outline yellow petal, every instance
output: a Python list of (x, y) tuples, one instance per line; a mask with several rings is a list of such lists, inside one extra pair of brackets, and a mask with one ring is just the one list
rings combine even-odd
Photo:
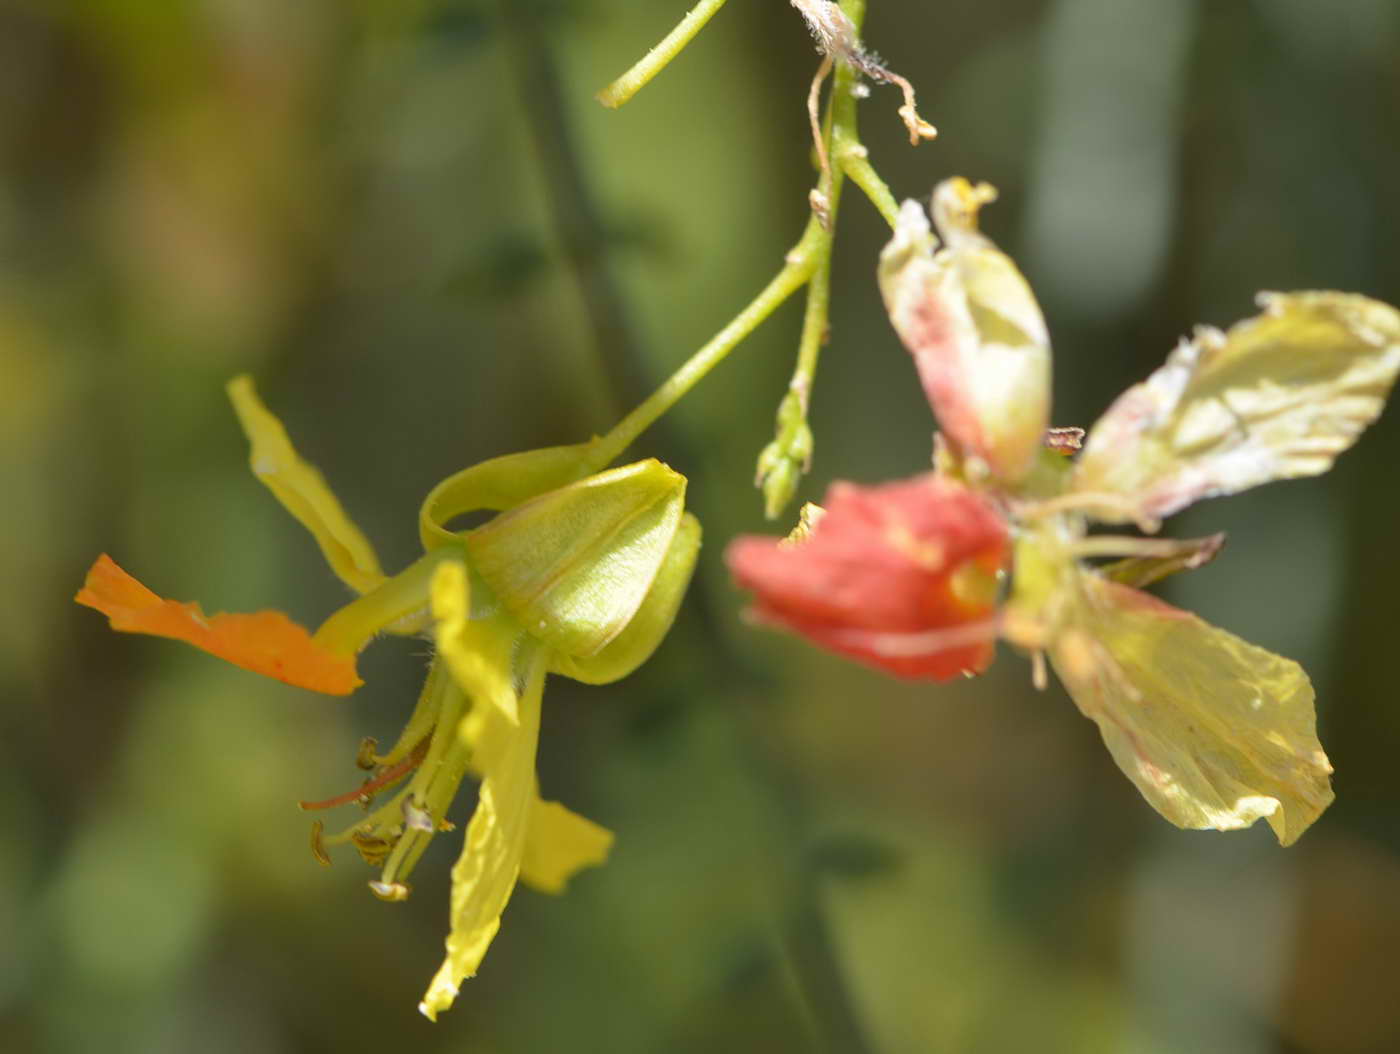
[[(430, 591), (435, 637), (439, 653), (446, 661), (453, 678), (475, 705), (486, 702), (494, 706), (511, 725), (519, 724), (518, 707), (512, 676), (513, 657), (521, 631), (509, 618), (500, 615), (473, 621), (470, 617), (470, 591), (466, 566), (459, 560), (448, 560), (436, 565), (431, 582)], [(478, 767), (485, 770), (478, 758)]]
[(356, 673), (354, 657), (326, 650), (313, 642), (308, 632), (280, 612), (265, 611), (254, 614), (221, 614), (207, 617), (197, 605), (161, 598), (123, 570), (104, 553), (93, 565), (74, 601), (107, 614), (113, 629), (159, 636), (183, 641), (241, 667), (309, 690), (338, 695), (348, 694), (362, 683)]
[(536, 795), (535, 763), (545, 665), (543, 651), (536, 649), (525, 662), (524, 686), (518, 702), (519, 724), (510, 724), (496, 707), (476, 708), (464, 719), (464, 733), (476, 746), (484, 771), (477, 807), (469, 825), (464, 850), (452, 871), (451, 930), (446, 942), (447, 956), (431, 983), (418, 1009), (431, 1020), (453, 1003), (463, 980), (474, 975), (499, 927), (501, 917), (520, 872)]
[(242, 375), (231, 380), (226, 388), (244, 431), (251, 444), (250, 464), (254, 473), (298, 521), (312, 533), (333, 571), (356, 592), (367, 593), (386, 579), (371, 544), (349, 518), (318, 470), (298, 456), (281, 422), (261, 403), (250, 377)]
[(1084, 572), (1082, 600), (1051, 646), (1052, 663), (1081, 711), (1097, 723), (1113, 758), (1155, 809), (1182, 828), (1239, 829), (1266, 817), (1281, 844), (1292, 844), (1334, 799), (1328, 778), (1332, 770), (1316, 736), (1313, 688), (1300, 665), (1251, 644), (1146, 594)]
[(1163, 367), (1121, 396), (1091, 430), (1073, 475), (1073, 490), (1128, 498), (1124, 512), (1103, 519), (1159, 519), (1202, 498), (1233, 493), (1270, 481), (1321, 474), (1378, 417), (1400, 369), (1400, 311), (1366, 297), (1327, 292), (1261, 295), (1262, 314), (1233, 326), (1226, 334), (1204, 326), (1172, 352)]
[(569, 879), (580, 870), (604, 863), (615, 839), (611, 831), (573, 812), (557, 802), (541, 800), (537, 795), (532, 805), (526, 844), (521, 864), (521, 879), (537, 891), (552, 894), (562, 893)]

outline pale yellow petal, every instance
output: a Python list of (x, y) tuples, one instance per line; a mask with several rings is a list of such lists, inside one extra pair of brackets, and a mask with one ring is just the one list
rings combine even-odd
[(1300, 665), (1248, 643), (1154, 597), (1085, 572), (1082, 577), (1083, 595), (1050, 648), (1053, 664), (1079, 709), (1096, 722), (1115, 761), (1157, 811), (1180, 828), (1239, 829), (1266, 817), (1281, 844), (1292, 844), (1334, 799), (1329, 779), (1332, 769), (1317, 738), (1312, 687)]
[(518, 704), (519, 724), (509, 724), (495, 707), (475, 708), (464, 721), (464, 733), (486, 758), (477, 807), (467, 830), (465, 847), (452, 872), (451, 930), (446, 942), (447, 955), (420, 1004), (420, 1011), (431, 1020), (453, 1004), (462, 981), (474, 975), (499, 927), (501, 917), (519, 876), (536, 795), (535, 764), (545, 666), (543, 653), (537, 650), (526, 661), (524, 685)]
[(333, 571), (356, 592), (367, 593), (386, 580), (373, 547), (344, 511), (320, 472), (297, 454), (281, 422), (261, 403), (250, 377), (241, 375), (228, 382), (227, 390), (244, 431), (251, 444), (250, 464), (254, 473), (298, 521), (312, 533)]
[[(434, 569), (430, 587), (431, 608), (434, 621), (434, 633), (439, 655), (444, 659), (453, 678), (475, 705), (485, 702), (497, 708), (503, 718), (513, 725), (519, 722), (518, 705), (512, 678), (512, 662), (520, 631), (511, 620), (500, 616), (473, 621), (470, 617), (470, 591), (466, 565), (459, 560), (446, 560)], [(477, 759), (473, 764), (484, 771), (485, 765)]]
[(557, 802), (541, 800), (537, 795), (532, 805), (529, 830), (521, 866), (521, 879), (537, 891), (552, 894), (562, 893), (571, 877), (580, 870), (604, 863), (615, 839), (611, 831), (573, 812)]
[(1159, 519), (1201, 498), (1233, 493), (1268, 481), (1322, 474), (1381, 412), (1400, 367), (1400, 313), (1387, 305), (1361, 296), (1324, 291), (1262, 296), (1263, 314), (1232, 327), (1227, 333), (1204, 327), (1172, 352), (1163, 368), (1122, 395), (1090, 432), (1072, 479), (1073, 490), (1127, 499), (1116, 514), (1106, 506), (1102, 519)]

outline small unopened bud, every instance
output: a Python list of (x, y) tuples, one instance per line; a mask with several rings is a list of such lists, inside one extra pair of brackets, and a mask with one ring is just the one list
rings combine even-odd
[(520, 504), (467, 535), (466, 544), (475, 569), (509, 613), (533, 636), (570, 657), (596, 654), (626, 628), (647, 594), (669, 550), (682, 518), (686, 479), (654, 458), (592, 476)]
[(757, 464), (755, 483), (762, 489), (765, 499), (765, 516), (770, 519), (777, 518), (794, 497), (802, 476), (810, 466), (814, 445), (814, 437), (806, 418), (806, 399), (801, 391), (791, 388), (780, 403), (777, 415), (777, 435), (761, 452)]

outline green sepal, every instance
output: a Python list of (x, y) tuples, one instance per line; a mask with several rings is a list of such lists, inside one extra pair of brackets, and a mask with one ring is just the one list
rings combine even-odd
[(686, 479), (654, 458), (594, 475), (521, 503), (465, 536), (469, 558), (491, 590), (528, 633), (568, 656), (593, 656), (620, 635), (639, 610), (665, 560), (682, 517)]
[(549, 671), (589, 684), (604, 684), (619, 680), (635, 670), (651, 656), (669, 631), (693, 573), (701, 541), (701, 524), (691, 513), (684, 513), (656, 578), (637, 612), (621, 633), (594, 655), (583, 657), (554, 652)]
[(435, 486), (421, 506), (419, 515), (420, 537), (425, 549), (430, 550), (457, 540), (459, 536), (445, 527), (454, 518), (478, 510), (502, 511), (510, 509), (530, 499), (583, 478), (589, 471), (589, 460), (597, 443), (595, 439), (581, 444), (543, 448), (501, 456), (479, 463), (448, 477)]

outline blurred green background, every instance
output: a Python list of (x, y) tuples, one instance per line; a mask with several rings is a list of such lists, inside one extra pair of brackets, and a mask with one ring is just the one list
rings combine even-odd
[[(1268, 832), (1178, 833), (1148, 809), (1058, 687), (1035, 694), (1026, 662), (1007, 652), (983, 679), (943, 686), (901, 685), (742, 624), (719, 557), (734, 532), (768, 529), (749, 481), (791, 367), (801, 309), (791, 304), (633, 450), (665, 457), (688, 475), (709, 543), (683, 619), (657, 658), (629, 681), (603, 690), (550, 682), (541, 755), (543, 790), (617, 831), (613, 860), (557, 900), (520, 890), (481, 973), (437, 1027), (414, 1008), (443, 951), (451, 836), (422, 861), (407, 905), (375, 902), (352, 855), (318, 868), (296, 802), (353, 786), (357, 738), (395, 733), (417, 693), (426, 646), (390, 639), (361, 660), (367, 686), (346, 703), (283, 687), (168, 642), (117, 635), (70, 599), (92, 557), (105, 550), (159, 592), (223, 611), (278, 607), (313, 625), (344, 597), (309, 538), (253, 479), (222, 382), (245, 370), (395, 569), (414, 555), (416, 503), (439, 477), (484, 457), (599, 432), (721, 325), (770, 275), (804, 223), (811, 175), (803, 99), (817, 56), (785, 0), (737, 0), (634, 102), (612, 114), (591, 99), (683, 13), (684, 0), (0, 0), (0, 734), (0, 1048), (7, 1052), (932, 1052), (1363, 1052), (1400, 1050), (1400, 711), (1396, 699), (1400, 412), (1395, 406), (1329, 476), (1201, 505), (1171, 523), (1173, 535), (1229, 530), (1232, 544), (1217, 563), (1164, 592), (1239, 635), (1302, 661), (1314, 677), (1339, 800), (1293, 850), (1279, 851)], [(887, 88), (862, 105), (871, 156), (901, 198), (959, 172), (1003, 189), (985, 224), (1037, 287), (1057, 345), (1056, 424), (1087, 424), (1196, 322), (1227, 324), (1250, 313), (1257, 289), (1340, 288), (1400, 300), (1400, 6), (1392, 0), (939, 0), (872, 0), (865, 38), (918, 89), (941, 138), (911, 150)], [(932, 423), (872, 280), (882, 222), (849, 190), (837, 245), (831, 335), (813, 400), (818, 452), (804, 499), (836, 479), (893, 479), (927, 467)]]

